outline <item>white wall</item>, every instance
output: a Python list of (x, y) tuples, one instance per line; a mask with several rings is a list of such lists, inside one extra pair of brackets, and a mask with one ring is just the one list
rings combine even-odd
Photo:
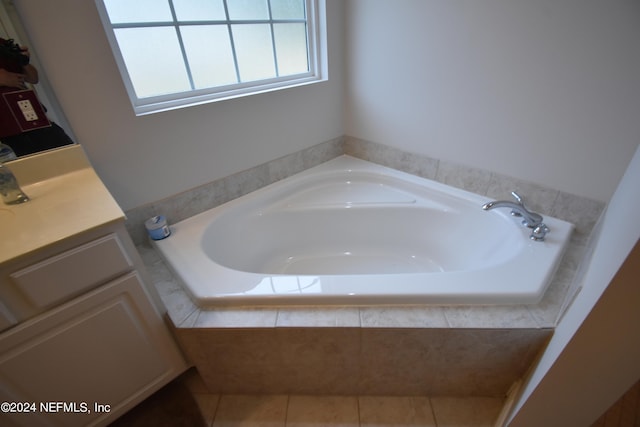
[(85, 148), (95, 168), (122, 208), (126, 210), (154, 201), (311, 146), (343, 135), (343, 1), (327, 0), (329, 59), (329, 82), (272, 93), (140, 117), (134, 115), (99, 19), (93, 0), (15, 0), (16, 6), (36, 52), (44, 66), (50, 81), (78, 140)]
[[(607, 202), (640, 140), (640, 30), (640, 3), (633, 0), (539, 0), (533, 1), (477, 0), (328, 0), (330, 82), (317, 85), (141, 117), (134, 117), (92, 0), (14, 0), (78, 141), (84, 145), (97, 171), (124, 209), (136, 207), (344, 134), (467, 165), (502, 173)], [(349, 72), (343, 79), (345, 61)]]
[(607, 201), (613, 193), (640, 139), (640, 2), (633, 0), (478, 0), (348, 0), (347, 5), (347, 105), (346, 134), (441, 159), (502, 173), (601, 201)]
[[(511, 424), (512, 427), (590, 425), (640, 377), (640, 335), (638, 331), (640, 295), (638, 284), (638, 250), (633, 259), (627, 257), (640, 238), (640, 223), (637, 218), (640, 207), (640, 151), (639, 147), (611, 200), (602, 220), (600, 236), (595, 245), (592, 258), (581, 284), (583, 288), (558, 325), (546, 350), (527, 382), (516, 406)], [(609, 286), (626, 257), (629, 269), (621, 283)]]

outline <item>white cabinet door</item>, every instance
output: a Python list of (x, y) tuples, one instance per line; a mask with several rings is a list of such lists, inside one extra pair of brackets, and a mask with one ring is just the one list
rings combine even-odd
[[(11, 402), (13, 407), (4, 406), (0, 416), (0, 425), (12, 426), (62, 425), (66, 426), (105, 425), (172, 379), (184, 368), (184, 361), (162, 319), (152, 305), (136, 273), (132, 272), (102, 287), (19, 325), (0, 335), (0, 402)], [(11, 411), (29, 411), (30, 413), (6, 412)]]

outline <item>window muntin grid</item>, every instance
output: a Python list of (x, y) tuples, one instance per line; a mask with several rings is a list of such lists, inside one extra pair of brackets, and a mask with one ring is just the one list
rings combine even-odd
[(285, 87), (326, 79), (321, 70), (318, 35), (319, 25), (318, 0), (135, 0), (96, 0), (107, 34), (136, 113), (141, 114)]

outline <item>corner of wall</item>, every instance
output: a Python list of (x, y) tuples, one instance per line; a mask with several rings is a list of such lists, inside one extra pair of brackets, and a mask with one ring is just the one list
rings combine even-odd
[[(586, 268), (582, 282), (582, 289), (564, 315), (545, 353), (528, 380), (509, 421), (513, 426), (548, 425), (546, 421), (537, 418), (533, 422), (526, 417), (541, 417), (543, 413), (555, 413), (570, 417), (567, 411), (573, 410), (580, 414), (580, 398), (603, 396), (594, 404), (601, 404), (603, 399), (610, 399), (600, 391), (615, 379), (618, 369), (624, 369), (613, 361), (607, 368), (611, 375), (604, 372), (595, 359), (578, 357), (573, 365), (560, 362), (561, 357), (575, 351), (574, 339), (579, 333), (586, 334), (590, 331), (585, 325), (587, 317), (603, 304), (601, 298), (625, 262), (640, 238), (640, 226), (635, 215), (640, 209), (640, 201), (637, 184), (640, 180), (640, 146), (636, 151), (603, 216), (601, 230), (594, 244), (593, 255)], [(602, 348), (602, 339), (596, 337), (582, 346), (582, 354), (589, 353), (599, 354), (608, 360), (623, 356), (626, 352), (618, 348)], [(581, 384), (569, 382), (558, 386), (558, 379), (566, 376), (583, 377)], [(610, 336), (618, 336), (619, 330), (605, 330)], [(627, 314), (628, 319), (633, 319), (633, 310)], [(544, 387), (552, 383), (555, 387)], [(615, 315), (621, 314), (614, 310)], [(628, 338), (633, 343), (633, 337)]]

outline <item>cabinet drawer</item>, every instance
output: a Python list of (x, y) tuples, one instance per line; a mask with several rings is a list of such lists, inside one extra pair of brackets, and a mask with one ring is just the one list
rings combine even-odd
[(14, 325), (18, 322), (13, 315), (6, 307), (1, 300), (0, 303), (0, 331), (8, 328)]
[(72, 249), (33, 265), (10, 274), (11, 279), (18, 290), (36, 306), (41, 308), (65, 301), (83, 292), (106, 282), (132, 269), (133, 265), (115, 234), (111, 234), (104, 237)]

